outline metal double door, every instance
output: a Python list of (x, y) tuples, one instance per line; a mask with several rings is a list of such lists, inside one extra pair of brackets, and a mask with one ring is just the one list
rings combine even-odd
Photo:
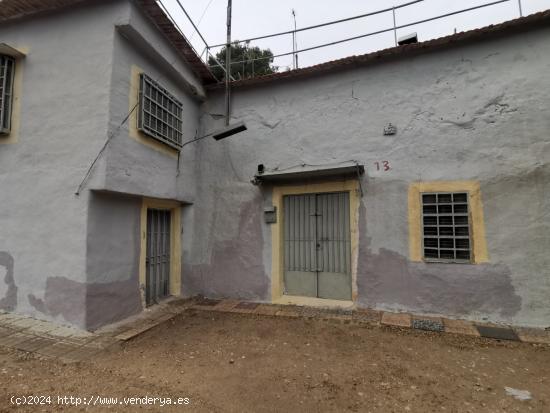
[(351, 300), (351, 254), (349, 193), (345, 192), (295, 195), (284, 196), (284, 274), (285, 294), (290, 295), (313, 297), (342, 300)]
[(151, 305), (158, 302), (161, 299), (169, 295), (169, 286), (171, 259), (170, 255), (171, 247), (170, 243), (171, 227), (171, 211), (159, 209), (147, 209), (147, 234), (146, 273), (146, 284), (145, 289), (146, 305)]

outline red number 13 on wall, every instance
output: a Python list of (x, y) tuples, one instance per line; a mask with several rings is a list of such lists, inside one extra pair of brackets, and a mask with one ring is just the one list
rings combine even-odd
[(378, 171), (382, 170), (383, 171), (389, 171), (391, 168), (389, 161), (385, 161), (387, 160), (379, 162), (379, 161), (374, 162), (376, 166), (376, 170)]

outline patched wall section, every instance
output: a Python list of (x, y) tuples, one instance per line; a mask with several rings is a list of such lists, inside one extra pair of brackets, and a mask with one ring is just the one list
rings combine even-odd
[(17, 306), (17, 288), (14, 277), (14, 259), (8, 252), (0, 251), (0, 310), (13, 311)]
[(222, 202), (210, 235), (214, 241), (211, 246), (209, 263), (189, 265), (190, 274), (183, 273), (183, 287), (185, 295), (202, 294), (211, 297), (229, 297), (253, 300), (267, 300), (270, 294), (270, 281), (264, 267), (263, 258), (264, 237), (262, 231), (263, 205), (261, 197), (257, 194), (254, 198), (240, 205), (240, 210), (222, 207), (232, 205)]
[(359, 295), (358, 304), (368, 307), (397, 311), (412, 311), (418, 313), (441, 314), (458, 317), (472, 316), (483, 319), (506, 319), (514, 316), (521, 310), (521, 298), (516, 292), (512, 282), (510, 269), (505, 264), (469, 264), (419, 263), (410, 261), (408, 257), (383, 247), (376, 252), (371, 249), (367, 231), (369, 215), (363, 203), (360, 208), (360, 246), (358, 270), (358, 289)]

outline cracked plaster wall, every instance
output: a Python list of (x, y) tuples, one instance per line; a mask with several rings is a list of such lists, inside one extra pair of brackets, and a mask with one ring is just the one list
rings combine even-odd
[[(0, 30), (1, 41), (28, 50), (27, 57), (19, 63), (23, 70), (21, 109), (21, 132), (17, 144), (0, 145), (0, 187), (2, 195), (0, 210), (0, 308), (88, 328), (118, 319), (141, 309), (138, 280), (139, 221), (136, 217), (136, 203), (141, 207), (141, 196), (192, 201), (194, 196), (194, 148), (188, 146), (180, 158), (168, 156), (129, 137), (127, 121), (120, 127), (129, 111), (131, 65), (138, 66), (173, 92), (184, 102), (184, 140), (192, 139), (198, 130), (200, 101), (179, 84), (184, 80), (193, 85), (200, 95), (200, 83), (165, 38), (133, 3), (124, 0), (90, 2), (58, 12), (2, 24)], [(113, 135), (80, 195), (74, 194), (88, 168), (106, 141), (109, 132)], [(184, 256), (188, 253), (192, 231), (187, 221), (192, 215), (189, 206), (184, 208), (183, 226), (190, 229), (183, 233)], [(139, 41), (128, 39), (119, 27), (138, 34)], [(174, 66), (167, 69), (165, 61)]]
[[(0, 24), (0, 38), (3, 42), (27, 51), (26, 58), (17, 62), (22, 72), (22, 84), (19, 137), (16, 143), (0, 145), (0, 256), (11, 256), (8, 275), (0, 283), (8, 282), (9, 301), (0, 296), (0, 304), (8, 302), (8, 310), (81, 326), (85, 324), (85, 290), (74, 287), (86, 281), (86, 231), (88, 192), (75, 197), (75, 192), (88, 167), (104, 143), (107, 133), (113, 37), (113, 22), (125, 13), (120, 2), (103, 3), (100, 8), (90, 4), (67, 8), (63, 11)], [(0, 276), (4, 273), (0, 262)]]
[[(262, 208), (271, 202), (269, 188), (258, 188), (249, 184), (258, 163), (281, 168), (304, 163), (321, 165), (354, 159), (366, 165), (365, 192), (360, 219), (360, 250), (358, 269), (359, 305), (434, 313), (546, 327), (550, 318), (549, 250), (549, 140), (550, 120), (547, 93), (550, 77), (550, 32), (547, 28), (331, 74), (233, 91), (233, 118), (245, 120), (250, 130), (220, 142), (206, 140), (183, 151), (177, 176), (177, 162), (127, 139), (126, 128), (94, 170), (89, 186), (95, 189), (195, 202), (183, 210), (183, 293), (270, 300), (271, 228), (263, 223)], [(3, 195), (0, 210), (0, 308), (84, 326), (104, 321), (105, 313), (85, 309), (86, 299), (104, 294), (88, 287), (112, 273), (113, 289), (132, 288), (136, 244), (131, 219), (136, 206), (125, 198), (91, 203), (97, 213), (114, 206), (128, 220), (116, 221), (130, 245), (113, 271), (105, 271), (96, 255), (87, 260), (87, 247), (102, 245), (100, 232), (85, 229), (95, 220), (87, 191), (75, 198), (74, 190), (108, 135), (127, 114), (130, 64), (138, 64), (158, 76), (166, 72), (113, 29), (114, 24), (133, 22), (168, 61), (173, 61), (163, 38), (151, 29), (137, 10), (122, 1), (74, 7), (65, 11), (1, 25), (0, 37), (9, 44), (30, 49), (23, 64), (23, 94), (19, 143), (0, 146), (0, 187)], [(480, 180), (490, 260), (488, 266), (430, 266), (408, 262), (407, 186), (411, 181), (467, 179)], [(222, 126), (223, 95), (212, 91), (200, 114), (197, 101), (180, 92), (186, 104), (185, 136), (192, 137)], [(381, 130), (389, 121), (399, 128), (396, 136), (383, 136)], [(375, 162), (389, 161), (390, 171), (377, 171)], [(178, 91), (177, 80), (167, 75), (165, 82)], [(471, 289), (476, 286), (487, 293), (487, 300)], [(133, 311), (130, 295), (126, 310)], [(412, 289), (403, 297), (403, 285)], [(84, 95), (91, 104), (82, 104)]]
[[(192, 256), (184, 275), (184, 285), (190, 286), (190, 293), (218, 296), (225, 295), (219, 284), (235, 286), (229, 295), (270, 299), (271, 247), (270, 227), (254, 215), (270, 202), (270, 188), (258, 188), (249, 183), (260, 162), (268, 168), (283, 168), (300, 164), (332, 164), (353, 159), (367, 166), (362, 184), (365, 192), (360, 213), (360, 250), (358, 266), (358, 305), (546, 327), (550, 324), (549, 200), (550, 116), (547, 93), (550, 82), (550, 28), (540, 28), (499, 38), (400, 58), (346, 71), (234, 89), (232, 119), (246, 121), (249, 131), (220, 142), (204, 142), (197, 150), (199, 187), (194, 222), (196, 236)], [(475, 180), (480, 182), (490, 263), (477, 265), (411, 263), (408, 258), (407, 189), (412, 181)], [(221, 125), (217, 115), (224, 113), (223, 92), (212, 91), (203, 109), (203, 130), (211, 130)], [(256, 262), (232, 265), (240, 259), (236, 251), (253, 251), (262, 245), (263, 272)], [(383, 136), (383, 128), (390, 122), (398, 127), (396, 136)], [(387, 160), (391, 169), (376, 166)], [(256, 275), (251, 285), (248, 271)]]

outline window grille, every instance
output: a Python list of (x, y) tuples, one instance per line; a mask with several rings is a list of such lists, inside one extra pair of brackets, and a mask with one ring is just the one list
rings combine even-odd
[(182, 103), (159, 84), (145, 74), (141, 74), (140, 79), (138, 129), (150, 136), (174, 148), (179, 150), (182, 144)]
[(10, 132), (11, 124), (11, 115), (13, 92), (13, 83), (15, 64), (14, 59), (8, 56), (0, 55), (0, 134), (6, 134)]
[(465, 262), (471, 261), (471, 248), (468, 197), (468, 193), (422, 193), (423, 250), (425, 261), (433, 260)]

